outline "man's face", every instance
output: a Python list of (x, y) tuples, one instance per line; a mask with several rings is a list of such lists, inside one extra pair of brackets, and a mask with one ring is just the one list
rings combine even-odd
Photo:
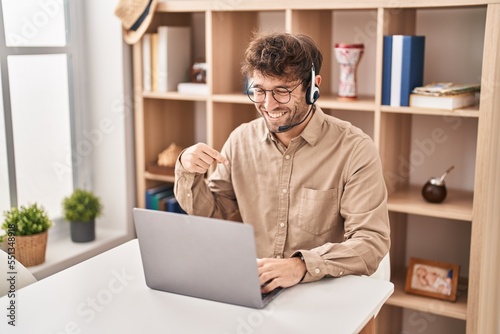
[(298, 80), (291, 82), (286, 81), (282, 79), (266, 77), (256, 73), (253, 78), (253, 82), (252, 86), (254, 90), (259, 92), (259, 100), (264, 98), (263, 102), (254, 102), (257, 109), (264, 119), (270, 132), (278, 133), (279, 126), (287, 126), (298, 123), (305, 117), (310, 106), (305, 102), (305, 93), (302, 87), (302, 82)]

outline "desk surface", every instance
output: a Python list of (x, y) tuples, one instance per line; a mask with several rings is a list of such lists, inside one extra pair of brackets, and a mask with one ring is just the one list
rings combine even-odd
[[(17, 291), (15, 300), (4, 295), (0, 300), (0, 333), (41, 333), (45, 334), (76, 333), (156, 333), (160, 331), (168, 333), (218, 333), (222, 334), (237, 333), (358, 333), (393, 292), (393, 283), (364, 277), (351, 276), (335, 279), (325, 279), (314, 283), (300, 284), (284, 291), (264, 309), (260, 310), (210, 301), (153, 290), (146, 287), (138, 244), (136, 239)], [(15, 301), (15, 328), (8, 324), (10, 302)]]

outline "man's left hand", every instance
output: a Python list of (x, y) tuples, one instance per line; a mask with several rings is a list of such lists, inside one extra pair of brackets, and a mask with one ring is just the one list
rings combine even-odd
[[(307, 270), (304, 261), (297, 257), (292, 257), (294, 258), (282, 259), (269, 258), (257, 259), (259, 277), (260, 285), (263, 286), (261, 291), (264, 293), (268, 293), (278, 287), (282, 287), (284, 288), (293, 286), (299, 283), (304, 276)], [(264, 286), (263, 285), (269, 283)]]

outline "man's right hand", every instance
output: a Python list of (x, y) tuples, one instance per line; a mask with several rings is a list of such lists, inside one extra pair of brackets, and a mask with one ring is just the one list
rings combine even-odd
[(214, 162), (222, 163), (228, 166), (229, 161), (216, 150), (210, 147), (204, 143), (198, 143), (194, 145), (187, 148), (182, 154), (180, 158), (180, 161), (182, 165), (188, 172), (204, 174), (210, 167)]

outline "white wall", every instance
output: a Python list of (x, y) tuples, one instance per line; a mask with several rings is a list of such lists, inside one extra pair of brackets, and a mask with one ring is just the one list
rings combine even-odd
[(132, 98), (131, 91), (130, 48), (122, 42), (120, 20), (113, 14), (118, 0), (108, 1), (88, 0), (84, 3), (85, 17), (84, 26), (86, 38), (85, 60), (88, 69), (86, 89), (90, 97), (86, 104), (90, 117), (90, 121), (87, 127), (87, 132), (92, 134), (87, 139), (92, 141), (93, 147), (93, 159), (92, 174), (85, 176), (86, 181), (91, 183), (97, 194), (103, 200), (104, 214), (99, 223), (108, 228), (123, 230), (132, 226), (131, 211), (134, 201), (135, 191), (134, 187), (133, 128)]

